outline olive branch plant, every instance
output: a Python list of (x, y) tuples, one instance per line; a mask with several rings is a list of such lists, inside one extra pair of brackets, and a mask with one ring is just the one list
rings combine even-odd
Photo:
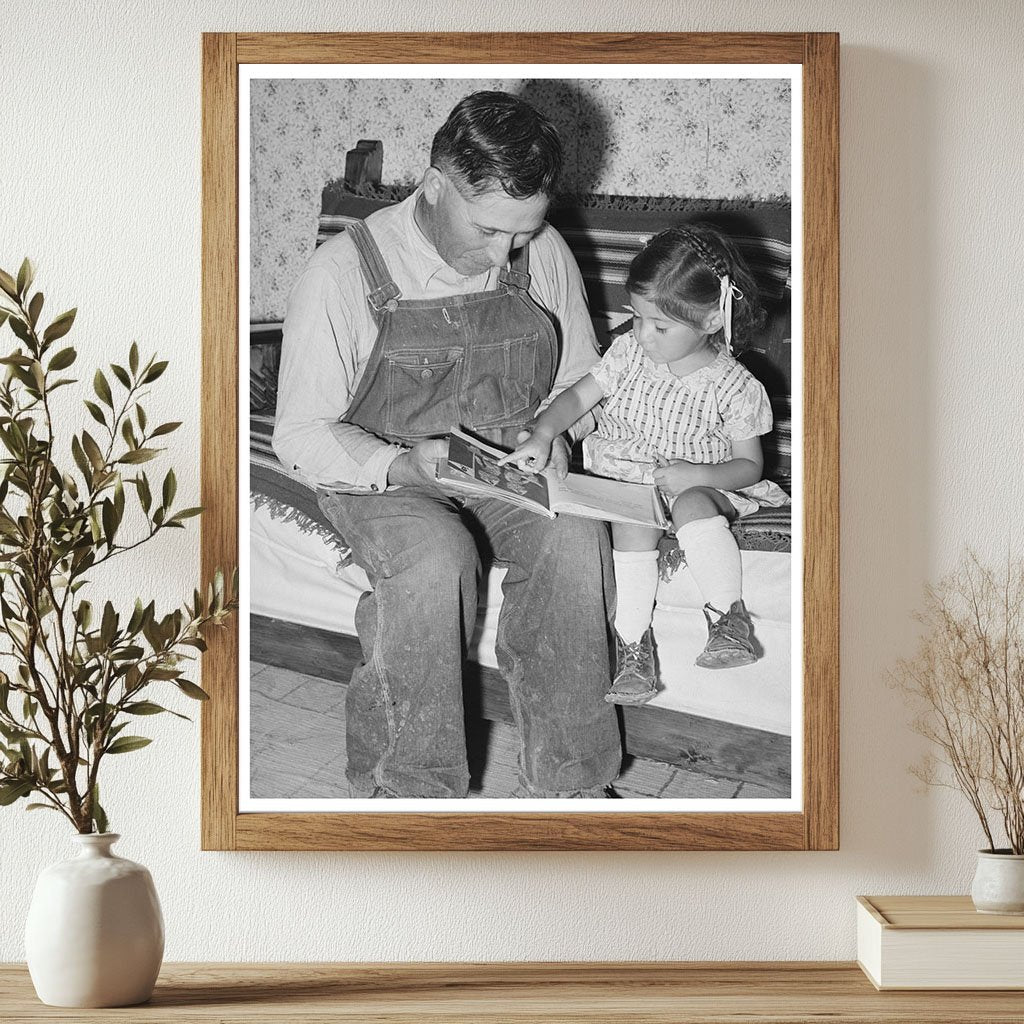
[[(939, 755), (929, 754), (910, 771), (925, 784), (957, 789), (967, 798), (980, 822), (990, 852), (1024, 853), (1024, 561), (1008, 558), (1005, 571), (996, 571), (982, 564), (974, 553), (968, 553), (961, 565), (935, 585), (926, 587), (924, 608), (914, 616), (923, 628), (915, 656), (898, 661), (893, 680), (918, 711), (911, 728), (937, 745)], [(1001, 833), (1009, 847), (996, 847)]]
[(8, 324), (18, 343), (0, 362), (0, 643), (0, 678), (0, 806), (37, 796), (28, 809), (47, 808), (63, 813), (80, 833), (108, 831), (107, 816), (100, 803), (99, 772), (105, 758), (146, 747), (152, 739), (124, 733), (133, 719), (165, 713), (188, 719), (148, 697), (158, 685), (173, 687), (191, 699), (207, 700), (207, 693), (184, 675), (206, 646), (203, 636), (208, 627), (223, 625), (237, 605), (237, 571), (227, 585), (222, 571), (189, 601), (162, 616), (140, 598), (123, 614), (108, 599), (95, 606), (87, 598), (90, 573), (153, 540), (162, 531), (179, 528), (203, 510), (197, 507), (173, 508), (177, 481), (172, 468), (163, 476), (158, 495), (142, 466), (164, 451), (153, 443), (180, 427), (179, 421), (150, 425), (141, 402), (168, 362), (142, 358), (133, 342), (125, 364), (96, 370), (91, 385), (96, 397), (82, 400), (98, 429), (70, 432), (69, 454), (62, 452), (51, 396), (78, 380), (64, 374), (78, 359), (74, 347), (56, 345), (72, 328), (77, 310), (64, 311), (44, 328), (40, 325), (44, 296), (33, 289), (34, 267), (26, 258), (16, 276), (0, 270), (0, 328)]

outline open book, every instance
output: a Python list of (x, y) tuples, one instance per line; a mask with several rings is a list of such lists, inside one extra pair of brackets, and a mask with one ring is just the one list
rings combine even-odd
[(448, 460), (438, 465), (437, 479), (456, 489), (501, 499), (551, 518), (560, 513), (607, 521), (628, 523), (665, 529), (669, 524), (660, 493), (654, 485), (625, 482), (570, 472), (565, 480), (558, 480), (548, 471), (538, 474), (527, 473), (510, 464), (499, 467), (497, 462), (505, 453), (453, 428), (449, 438)]

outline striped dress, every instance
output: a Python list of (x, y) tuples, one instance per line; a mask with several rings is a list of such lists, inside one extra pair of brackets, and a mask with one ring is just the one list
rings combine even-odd
[[(629, 481), (652, 482), (658, 458), (669, 461), (682, 460), (699, 464), (718, 464), (733, 458), (732, 442), (760, 436), (772, 431), (772, 413), (765, 387), (743, 366), (723, 349), (710, 364), (684, 376), (676, 376), (668, 367), (650, 361), (631, 332), (616, 339), (592, 374), (606, 397), (596, 430), (583, 440), (586, 469), (596, 475)], [(789, 497), (776, 483), (765, 480), (737, 491), (724, 491), (741, 516), (752, 513), (760, 507), (789, 504)]]

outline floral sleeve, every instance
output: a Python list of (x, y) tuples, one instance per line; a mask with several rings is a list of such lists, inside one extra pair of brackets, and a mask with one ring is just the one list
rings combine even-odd
[(771, 432), (773, 425), (773, 418), (770, 401), (763, 385), (752, 376), (748, 376), (744, 386), (722, 412), (725, 432), (732, 440), (738, 441), (760, 436)]
[(604, 396), (609, 396), (616, 391), (627, 374), (630, 363), (630, 348), (636, 344), (631, 332), (614, 340), (597, 367), (590, 371), (592, 376), (597, 382)]

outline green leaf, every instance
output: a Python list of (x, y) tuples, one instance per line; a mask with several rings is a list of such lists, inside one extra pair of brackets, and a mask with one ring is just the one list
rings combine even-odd
[(114, 608), (111, 602), (107, 601), (104, 605), (100, 630), (100, 638), (102, 643), (105, 648), (109, 648), (114, 638), (117, 628), (117, 616)]
[(83, 402), (90, 414), (98, 423), (105, 427), (107, 426), (105, 415), (100, 407), (95, 403), (89, 400), (83, 400)]
[(17, 288), (15, 280), (8, 274), (0, 269), (0, 288), (11, 298), (17, 301), (19, 297), (17, 293)]
[(119, 525), (124, 515), (125, 499), (123, 482), (120, 476), (115, 479), (114, 490), (114, 505), (117, 522)]
[(129, 357), (129, 366), (133, 375), (137, 373), (139, 362), (139, 352), (137, 344), (133, 342), (130, 348)]
[(142, 473), (140, 477), (135, 480), (141, 505), (147, 514), (151, 508), (152, 500), (148, 479), (145, 473)]
[(162, 503), (165, 507), (169, 507), (173, 502), (177, 487), (176, 478), (172, 467), (168, 471), (165, 477), (162, 488)]
[(106, 749), (105, 753), (110, 754), (116, 754), (125, 753), (140, 749), (149, 745), (152, 741), (151, 739), (139, 736), (122, 736), (117, 739)]
[(43, 341), (48, 344), (64, 336), (70, 331), (75, 319), (77, 312), (77, 307), (67, 311), (56, 318), (43, 333)]
[(105, 538), (108, 546), (113, 546), (117, 528), (117, 518), (113, 503), (110, 499), (105, 499), (102, 504), (101, 509), (103, 532)]
[(125, 388), (130, 389), (131, 387), (131, 378), (125, 369), (121, 366), (117, 364), (110, 364), (111, 371), (118, 380)]
[(4, 309), (0, 309), (0, 327), (2, 327), (5, 322), (10, 315), (10, 311)]
[(31, 811), (43, 809), (60, 812), (58, 808), (51, 804), (34, 802), (29, 804), (25, 808), (26, 811)]
[(126, 714), (147, 716), (167, 712), (167, 709), (151, 701), (141, 701), (125, 705), (123, 709)]
[(117, 462), (127, 464), (137, 464), (149, 461), (155, 457), (160, 452), (156, 449), (146, 448), (139, 448), (134, 450), (127, 452), (117, 460)]
[(72, 454), (76, 464), (86, 481), (91, 481), (93, 473), (89, 461), (77, 436), (73, 436), (71, 444)]
[(136, 439), (131, 419), (125, 418), (122, 427), (122, 435), (129, 449), (133, 450), (138, 448), (138, 443)]
[(113, 410), (114, 404), (112, 394), (107, 379), (101, 370), (97, 369), (94, 376), (93, 386), (96, 393), (102, 401)]
[(146, 430), (147, 422), (147, 417), (143, 407), (140, 405), (136, 405), (136, 417), (140, 430), (144, 432)]
[(35, 328), (43, 305), (44, 297), (42, 292), (37, 292), (30, 301), (28, 309), (29, 315), (29, 321), (33, 329)]
[(30, 260), (27, 256), (23, 261), (19, 269), (17, 279), (17, 289), (19, 296), (24, 296), (27, 291), (31, 286), (34, 276), (35, 270)]
[(6, 782), (0, 782), (0, 806), (6, 806), (10, 805), (33, 790), (34, 784), (32, 780), (18, 780)]
[(26, 322), (16, 315), (11, 315), (8, 322), (12, 330), (21, 341), (27, 344), (31, 344), (31, 333)]
[(152, 438), (163, 436), (172, 432), (177, 429), (182, 425), (181, 421), (163, 423), (156, 428), (155, 428), (151, 435)]
[(169, 361), (160, 361), (153, 364), (146, 373), (142, 382), (147, 384), (152, 382), (159, 378), (165, 370)]
[(95, 825), (97, 832), (102, 834), (108, 832), (108, 824), (107, 817), (100, 803), (98, 785), (94, 785), (92, 792), (92, 819)]
[(102, 453), (97, 443), (88, 432), (83, 432), (82, 437), (82, 445), (87, 456), (94, 470), (99, 471), (104, 468), (105, 462)]
[(187, 696), (193, 699), (201, 701), (209, 700), (209, 694), (196, 684), (184, 679), (179, 679), (175, 683), (181, 691)]
[(75, 611), (75, 616), (82, 630), (87, 631), (91, 625), (93, 614), (93, 610), (92, 605), (89, 601), (83, 600), (79, 604)]
[(174, 514), (167, 524), (175, 523), (179, 523), (184, 520), (190, 518), (200, 515), (203, 510), (203, 506), (185, 508)]
[(57, 352), (52, 358), (48, 366), (48, 372), (62, 370), (73, 364), (77, 357), (77, 351), (72, 347), (67, 347)]

